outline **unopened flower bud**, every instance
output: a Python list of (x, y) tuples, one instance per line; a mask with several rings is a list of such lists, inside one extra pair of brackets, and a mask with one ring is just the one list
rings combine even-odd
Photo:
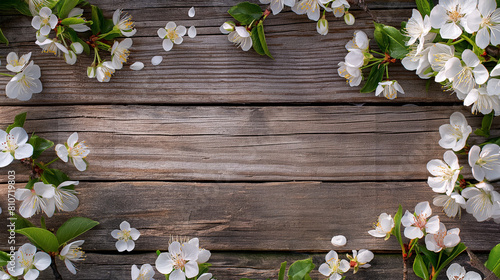
[(328, 24), (328, 20), (327, 22), (326, 18), (321, 18), (317, 23), (317, 32), (321, 35), (327, 35), (329, 30)]
[(70, 45), (71, 50), (72, 50), (77, 54), (81, 54), (83, 52), (83, 48), (82, 44), (78, 42), (75, 42)]
[(235, 24), (233, 22), (229, 21), (227, 22), (225, 22), (222, 26), (221, 24), (220, 31), (224, 34), (229, 34), (229, 33), (234, 31), (235, 29)]
[(87, 74), (89, 78), (94, 78), (96, 74), (96, 68), (94, 67), (87, 67)]
[(350, 13), (346, 11), (344, 17), (344, 19), (347, 25), (353, 25), (355, 23), (355, 19), (353, 15)]

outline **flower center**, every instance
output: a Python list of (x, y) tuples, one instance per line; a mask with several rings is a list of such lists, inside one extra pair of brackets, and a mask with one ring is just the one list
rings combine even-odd
[(449, 11), (447, 12), (449, 20), (455, 23), (456, 23), (461, 20), (464, 15), (459, 12), (459, 6), (453, 11)]
[(316, 10), (317, 6), (317, 4), (315, 0), (305, 0), (307, 1), (302, 1), (299, 6), (300, 10), (306, 10), (306, 11), (310, 10), (314, 12)]
[(167, 36), (170, 40), (174, 40), (178, 38), (179, 36), (176, 31), (176, 29), (168, 29), (167, 32)]
[(13, 157), (15, 153), (15, 151), (18, 147), (18, 146), (13, 135), (9, 134), (8, 135), (6, 139), (6, 142), (1, 143), (1, 146), (4, 146), (5, 148), (4, 152), (9, 152)]
[(19, 262), (21, 265), (25, 270), (25, 271), (29, 270), (32, 266), (33, 259), (34, 257), (34, 253), (26, 253), (22, 251), (21, 250), (17, 257)]
[(486, 169), (493, 170), (493, 167), (499, 165), (500, 165), (500, 154), (496, 154), (485, 157), (482, 157), (477, 160), (476, 164)]
[[(72, 157), (80, 157), (85, 158), (87, 150), (86, 151), (85, 141), (82, 141), (73, 147), (69, 147), (68, 150), (69, 156)], [(104, 71), (105, 75), (107, 75), (108, 71)], [(107, 68), (106, 68), (106, 69), (110, 70)], [(108, 75), (111, 76), (111, 74)]]
[(117, 25), (118, 26), (120, 30), (129, 30), (134, 28), (134, 23), (132, 20), (132, 16), (126, 13), (125, 13), (123, 17), (122, 17), (120, 21)]
[(132, 239), (130, 234), (130, 230), (123, 230), (118, 233), (118, 238), (119, 240), (128, 241)]
[(424, 229), (427, 222), (426, 216), (423, 214), (421, 214), (415, 217), (414, 218), (414, 225), (419, 228), (422, 229)]
[(334, 273), (338, 271), (339, 263), (339, 259), (337, 258), (332, 258), (328, 260), (327, 263), (329, 266), (332, 272)]
[(85, 252), (81, 250), (83, 248), (79, 247), (74, 247), (72, 246), (68, 252), (65, 257), (66, 257), (71, 260), (76, 261), (80, 261), (85, 260)]
[(180, 254), (178, 254), (173, 256), (173, 265), (175, 269), (184, 269), (185, 266), (187, 262), (184, 258), (182, 258)]

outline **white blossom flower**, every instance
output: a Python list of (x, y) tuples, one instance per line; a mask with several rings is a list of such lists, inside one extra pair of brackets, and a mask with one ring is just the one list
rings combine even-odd
[(474, 54), (472, 50), (467, 49), (462, 52), (462, 59), (465, 64), (465, 67), (462, 63), (458, 58), (454, 57), (448, 60), (445, 65), (446, 70), (445, 74), (448, 79), (453, 80), (452, 84), (453, 88), (467, 94), (473, 89), (476, 84), (480, 85), (486, 83), (489, 77), (489, 73), (485, 66), (481, 63), (478, 57)]
[(352, 250), (353, 255), (352, 256), (348, 255), (347, 256), (350, 262), (350, 267), (354, 268), (353, 274), (357, 273), (360, 267), (361, 268), (367, 268), (371, 266), (371, 265), (367, 263), (369, 262), (374, 258), (374, 254), (370, 251), (365, 249), (361, 249), (358, 253), (356, 250)]
[(120, 225), (120, 230), (113, 230), (111, 233), (112, 237), (119, 240), (115, 243), (115, 246), (119, 252), (122, 252), (126, 250), (130, 252), (131, 251), (135, 248), (135, 243), (134, 241), (138, 239), (140, 235), (140, 233), (137, 229), (133, 228), (131, 228), (129, 223), (127, 221), (123, 221)]
[(309, 19), (314, 21), (318, 21), (320, 17), (320, 5), (318, 1), (319, 0), (301, 0), (295, 4), (292, 8), (292, 11), (299, 15), (308, 13), (307, 14), (307, 15)]
[[(350, 4), (345, 0), (334, 0), (331, 4), (331, 8), (333, 9), (333, 13), (335, 17), (340, 17), (344, 16), (346, 7), (347, 9), (350, 8)], [(326, 4), (325, 1), (328, 3), (331, 0), (325, 0), (321, 1), (322, 4)]]
[(263, 4), (270, 4), (271, 9), (273, 13), (273, 15), (275, 15), (281, 12), (284, 6), (285, 5), (291, 7), (292, 7), (295, 5), (295, 1), (297, 0), (261, 0), (259, 1)]
[(27, 243), (20, 247), (14, 256), (15, 262), (14, 266), (8, 267), (9, 273), (13, 276), (19, 276), (24, 275), (24, 280), (33, 280), (38, 278), (40, 271), (42, 271), (49, 267), (51, 263), (51, 258), (47, 253), (43, 252), (38, 252), (35, 246), (31, 244)]
[(471, 31), (476, 32), (477, 30), (475, 41), (478, 47), (485, 49), (491, 42), (494, 46), (500, 44), (500, 30), (498, 26), (496, 26), (500, 24), (500, 9), (496, 9), (497, 5), (495, 0), (478, 0), (478, 8), (469, 14), (467, 18), (467, 24), (471, 30)]
[(31, 56), (31, 52), (21, 56), (21, 58), (18, 57), (17, 53), (13, 52), (11, 52), (7, 55), (6, 60), (7, 62), (6, 69), (12, 72), (17, 73), (21, 72), (24, 67), (29, 63)]
[(129, 37), (133, 36), (136, 32), (138, 30), (134, 29), (135, 24), (132, 20), (132, 16), (127, 13), (124, 13), (121, 9), (117, 9), (113, 14), (113, 19), (114, 29), (116, 29), (120, 31), (124, 36)]
[(329, 30), (328, 24), (328, 20), (327, 22), (326, 18), (321, 18), (323, 19), (318, 20), (316, 27), (317, 32), (321, 35), (327, 35)]
[(58, 22), (58, 19), (56, 15), (52, 14), (52, 10), (48, 7), (44, 7), (39, 10), (39, 15), (34, 16), (32, 20), (32, 25), (35, 29), (40, 31), (41, 35), (47, 35), (49, 34), (51, 30), (55, 28)]
[(95, 70), (95, 76), (99, 82), (109, 82), (111, 78), (111, 77), (115, 71), (115, 69), (113, 66), (112, 62), (108, 61), (104, 61), (106, 62), (103, 62), (98, 65), (97, 66)]
[(64, 54), (68, 54), (69, 52), (67, 48), (65, 46), (58, 42), (56, 38), (52, 39), (47, 38), (43, 41), (36, 41), (35, 44), (39, 45), (42, 49), (43, 54), (44, 53), (51, 53), (55, 55), (56, 56), (60, 56), (60, 52), (63, 52)]
[(33, 153), (33, 146), (27, 142), (28, 140), (28, 136), (25, 130), (21, 127), (14, 127), (8, 133), (0, 129), (0, 168), (9, 165), (14, 159), (18, 159), (18, 160), (31, 157)]
[(469, 33), (471, 33), (467, 25), (466, 17), (476, 9), (477, 0), (439, 0), (439, 4), (432, 9), (430, 15), (430, 20), (432, 28), (440, 29), (440, 34), (443, 39), (457, 39), (462, 33), (462, 27)]
[(192, 18), (193, 17), (195, 16), (195, 8), (193, 7), (191, 7), (188, 12), (188, 16)]
[(64, 55), (65, 60), (67, 64), (72, 65), (76, 63), (77, 59), (77, 54), (81, 54), (83, 51), (83, 47), (80, 42), (75, 42), (70, 45), (70, 51), (69, 49), (67, 54), (66, 52)]
[(354, 33), (353, 39), (349, 40), (345, 47), (348, 51), (352, 51), (356, 49), (360, 50), (363, 52), (367, 51), (369, 47), (369, 41), (368, 37), (365, 32), (364, 32), (360, 30), (356, 30)]
[(79, 240), (70, 243), (63, 247), (63, 248), (60, 253), (60, 259), (63, 260), (67, 268), (72, 274), (76, 274), (76, 269), (73, 263), (72, 262), (85, 260), (85, 253), (80, 246), (84, 243), (84, 240)]
[(117, 70), (122, 69), (124, 63), (126, 63), (130, 53), (130, 46), (131, 48), (133, 42), (131, 38), (126, 38), (120, 42), (116, 41), (114, 43), (111, 50), (112, 60), (112, 64), (113, 68)]
[(456, 263), (452, 263), (447, 270), (447, 276), (449, 280), (482, 280), (482, 277), (477, 272), (471, 271), (470, 271), (466, 273), (465, 269), (460, 265)]
[(410, 239), (421, 238), (424, 236), (424, 229), (427, 234), (433, 234), (437, 233), (439, 229), (439, 225), (440, 221), (438, 216), (434, 216), (428, 219), (432, 214), (432, 210), (430, 207), (429, 202), (425, 201), (417, 204), (415, 208), (415, 213), (413, 214), (408, 211), (406, 211), (401, 220), (402, 225), (405, 227), (404, 236)]
[(406, 35), (410, 38), (406, 44), (407, 46), (412, 45), (416, 42), (417, 38), (420, 41), (415, 52), (420, 53), (424, 47), (425, 37), (429, 32), (431, 30), (431, 26), (430, 19), (427, 15), (423, 18), (419, 11), (415, 9), (413, 9), (412, 17), (408, 21), (406, 28)]
[(389, 240), (392, 230), (395, 225), (394, 220), (391, 215), (388, 215), (387, 213), (384, 213), (380, 214), (376, 225), (374, 230), (369, 230), (368, 233), (373, 236), (376, 237), (384, 237), (386, 241), (388, 238)]
[(169, 280), (183, 280), (186, 278), (192, 278), (198, 275), (199, 271), (198, 263), (196, 261), (198, 258), (199, 251), (197, 247), (191, 244), (185, 243), (181, 245), (179, 242), (175, 241), (169, 244), (168, 253), (161, 253), (156, 260), (155, 266), (158, 271), (163, 274), (169, 274)]
[(347, 241), (346, 237), (342, 235), (339, 235), (332, 237), (331, 241), (332, 245), (336, 246), (341, 247), (346, 245)]
[(474, 113), (480, 112), (485, 115), (491, 113), (493, 110), (496, 116), (500, 115), (500, 96), (496, 95), (489, 95), (485, 87), (480, 87), (471, 90), (464, 100), (464, 106), (468, 106), (472, 105), (471, 111)]
[(462, 113), (458, 112), (454, 112), (450, 117), (450, 124), (444, 124), (439, 127), (439, 131), (441, 138), (439, 141), (439, 145), (446, 149), (451, 149), (454, 151), (459, 151), (465, 147), (466, 143), (468, 137), (472, 131), (470, 124), (469, 126), (465, 117)]
[(43, 88), (42, 84), (39, 78), (41, 77), (40, 67), (32, 61), (25, 68), (25, 69), (12, 78), (8, 83), (5, 90), (6, 95), (10, 98), (14, 98), (22, 101), (26, 101), (30, 99), (34, 93), (40, 93)]
[(500, 201), (500, 194), (494, 190), (493, 186), (485, 182), (480, 182), (474, 187), (469, 187), (465, 188), (462, 192), (462, 196), (468, 199), (466, 203), (466, 208), (467, 212), (472, 214), (476, 219), (477, 221), (481, 222), (486, 220), (492, 216), (494, 209), (495, 201)]
[[(91, 28), (87, 25), (84, 23), (79, 23), (81, 24), (77, 24), (69, 25), (70, 28), (77, 32), (85, 32), (90, 30)], [(73, 8), (69, 13), (67, 17), (70, 18), (74, 18), (81, 19), (84, 10), (80, 8)]]
[(195, 38), (197, 34), (197, 31), (195, 26), (191, 26), (188, 30), (188, 32), (187, 33), (190, 38)]
[(384, 94), (382, 95), (388, 99), (395, 99), (397, 96), (397, 92), (404, 94), (404, 90), (403, 89), (396, 80), (391, 80), (393, 81), (383, 81), (379, 82), (377, 87), (376, 90), (375, 95), (378, 96), (382, 93)]
[(132, 266), (131, 271), (131, 276), (132, 280), (154, 280), (155, 271), (154, 271), (153, 267), (149, 264), (143, 264), (140, 269), (135, 265)]
[(48, 217), (52, 217), (55, 211), (54, 188), (51, 184), (45, 184), (42, 182), (38, 182), (34, 184), (33, 189), (16, 189), (15, 194), (16, 199), (23, 202), (19, 208), (19, 212), (24, 218), (28, 218), (41, 211), (45, 213)]
[(349, 262), (345, 260), (339, 260), (338, 255), (335, 251), (331, 250), (325, 257), (326, 263), (321, 264), (321, 265), (318, 270), (321, 274), (327, 277), (329, 277), (329, 280), (339, 280), (343, 277), (340, 275), (348, 271), (350, 267)]
[(414, 45), (410, 46), (410, 51), (401, 61), (402, 64), (406, 69), (411, 71), (416, 70), (416, 74), (422, 79), (429, 79), (432, 72), (427, 71), (431, 66), (431, 65), (428, 59), (428, 55), (430, 50), (430, 44), (425, 44), (423, 50), (417, 53), (417, 49)]
[(469, 152), (469, 165), (471, 166), (474, 178), (478, 181), (482, 181), (486, 178), (487, 180), (492, 181), (500, 178), (500, 146), (493, 144), (486, 144), (482, 149), (478, 146), (474, 145)]
[(55, 203), (56, 208), (60, 211), (64, 211), (69, 212), (76, 210), (79, 204), (79, 200), (75, 195), (77, 192), (73, 189), (68, 187), (77, 185), (80, 183), (77, 181), (65, 181), (61, 183), (61, 184), (54, 188), (54, 194), (53, 196)]
[(460, 228), (454, 228), (447, 231), (445, 225), (442, 223), (440, 223), (438, 232), (434, 234), (426, 234), (425, 239), (426, 248), (429, 250), (437, 253), (444, 249), (448, 248), (452, 248), (456, 246), (460, 241), (459, 232), (460, 234)]
[(362, 74), (360, 69), (355, 67), (351, 67), (346, 65), (345, 62), (339, 62), (338, 75), (346, 79), (346, 83), (347, 81), (351, 87), (358, 86), (361, 82), (362, 78)]
[(443, 211), (445, 212), (446, 216), (451, 217), (453, 218), (457, 216), (457, 213), (460, 217), (461, 213), (461, 209), (463, 208), (465, 209), (466, 202), (464, 198), (458, 192), (454, 192), (449, 195), (449, 196), (445, 194), (436, 196), (433, 200), (433, 205), (443, 207)]
[(234, 31), (230, 32), (228, 36), (228, 40), (236, 45), (237, 47), (241, 47), (242, 51), (247, 51), (251, 48), (253, 43), (250, 34), (246, 29), (245, 27), (241, 26), (236, 26)]
[(130, 69), (137, 71), (142, 70), (144, 67), (144, 63), (140, 62), (134, 62), (131, 66), (130, 64)]
[(211, 255), (211, 252), (208, 250), (199, 247), (199, 240), (198, 238), (194, 238), (190, 240), (186, 243), (195, 246), (197, 249), (198, 247), (198, 257), (196, 261), (196, 262), (200, 264), (202, 263), (206, 263), (209, 259)]
[(70, 135), (67, 141), (64, 145), (62, 144), (57, 144), (55, 148), (57, 154), (60, 159), (67, 163), (70, 158), (72, 162), (79, 171), (85, 171), (87, 167), (86, 161), (84, 160), (90, 152), (89, 148), (85, 145), (85, 141), (78, 142), (78, 134), (79, 133), (75, 132)]
[(430, 64), (433, 71), (438, 72), (435, 78), (435, 81), (440, 83), (446, 80), (446, 70), (445, 66), (448, 60), (454, 58), (454, 54), (455, 50), (453, 45), (451, 46), (439, 43), (436, 43), (430, 47), (428, 55), (428, 59)]
[(158, 36), (162, 39), (164, 39), (163, 42), (163, 47), (165, 51), (170, 51), (172, 48), (174, 44), (181, 44), (183, 41), (183, 37), (186, 33), (186, 31), (187, 31), (185, 27), (181, 25), (177, 26), (174, 22), (168, 22), (165, 28), (159, 28), (157, 32)]
[(445, 193), (449, 196), (453, 191), (460, 172), (460, 167), (457, 156), (454, 152), (450, 151), (446, 151), (443, 157), (444, 161), (437, 159), (430, 160), (427, 164), (427, 169), (434, 177), (429, 176), (427, 181), (428, 185), (432, 188), (434, 192), (441, 193)]

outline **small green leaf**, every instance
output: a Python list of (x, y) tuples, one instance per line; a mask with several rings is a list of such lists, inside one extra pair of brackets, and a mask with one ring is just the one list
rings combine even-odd
[(158, 256), (162, 253), (161, 252), (160, 250), (156, 250), (157, 257)]
[(282, 263), (281, 264), (280, 269), (278, 277), (278, 280), (285, 280), (285, 276), (287, 263), (286, 261)]
[(263, 52), (269, 57), (273, 59), (273, 58), (268, 48), (265, 36), (263, 22), (261, 20), (257, 26), (257, 31), (259, 38), (260, 43), (262, 47)]
[(406, 46), (406, 42), (408, 38), (408, 37), (404, 36), (399, 30), (391, 26), (387, 26), (386, 24), (383, 28), (383, 32), (386, 34), (389, 39), (389, 43), (388, 52), (391, 57), (399, 59), (403, 59), (408, 53), (408, 47)]
[(486, 267), (493, 272), (498, 277), (500, 277), (500, 244), (497, 244), (490, 252), (488, 259), (485, 264)]
[(420, 253), (421, 252), (423, 254), (423, 258), (427, 260), (432, 266), (432, 267), (436, 268), (437, 266), (438, 258), (436, 253), (428, 250), (425, 245), (423, 245), (417, 244)]
[(370, 73), (363, 87), (360, 91), (362, 93), (370, 93), (375, 91), (378, 85), (382, 80), (386, 69), (386, 65), (379, 64), (375, 64), (377, 65), (372, 66)]
[(432, 9), (432, 4), (427, 0), (416, 0), (417, 9), (418, 9), (422, 16), (423, 18), (425, 15), (429, 15), (430, 17), (430, 13)]
[(51, 252), (57, 252), (59, 247), (58, 241), (55, 235), (51, 232), (45, 229), (34, 227), (22, 228), (24, 229), (15, 230), (15, 232), (22, 234), (28, 237), (29, 239), (35, 246), (48, 253)]
[(27, 113), (28, 112), (24, 112), (24, 113), (19, 114), (15, 116), (14, 123), (8, 126), (6, 130), (7, 134), (8, 133), (15, 127), (23, 127), (26, 119)]
[(492, 111), (491, 113), (484, 115), (482, 121), (482, 126), (480, 129), (476, 129), (474, 133), (479, 136), (482, 136), (487, 138), (490, 137), (490, 130), (493, 122), (494, 114)]
[(7, 47), (9, 43), (9, 41), (8, 40), (3, 33), (1, 29), (0, 30), (0, 42), (6, 44)]
[(420, 254), (416, 254), (415, 257), (415, 259), (413, 265), (413, 270), (416, 276), (426, 280), (429, 279), (429, 274), (427, 266), (426, 266), (424, 261)]
[(200, 276), (205, 273), (208, 273), (209, 271), (209, 269), (212, 265), (209, 263), (201, 263), (203, 264), (198, 264), (199, 268), (199, 272), (198, 276)]
[(70, 179), (65, 173), (60, 170), (56, 169), (45, 169), (41, 176), (41, 180), (46, 184), (51, 184), (57, 187), (59, 185), (63, 182), (67, 181), (71, 180)]
[(374, 37), (381, 51), (384, 53), (388, 52), (389, 44), (389, 39), (383, 30), (384, 25), (379, 23), (374, 22), (375, 28), (374, 33)]
[(392, 231), (392, 233), (396, 238), (401, 247), (403, 247), (403, 243), (401, 235), (401, 221), (403, 213), (402, 212), (402, 207), (400, 204), (397, 212), (394, 217), (394, 223), (395, 225)]
[(44, 151), (52, 147), (54, 144), (52, 141), (42, 138), (36, 135), (32, 135), (29, 141), (29, 142), (33, 147), (33, 153), (32, 157), (33, 159), (37, 159)]
[(79, 2), (79, 0), (60, 0), (62, 3), (59, 9), (58, 14), (58, 18), (61, 19), (66, 19), (71, 10), (76, 7), (76, 6)]
[(436, 270), (434, 278), (437, 279), (437, 275), (439, 274), (441, 270), (447, 266), (457, 257), (468, 248), (463, 244), (465, 243), (460, 243), (454, 247), (452, 251), (448, 254), (447, 253), (447, 258), (439, 264), (439, 266)]
[(6, 253), (7, 252), (0, 251), (0, 267), (6, 266), (11, 260), (10, 259), (10, 254)]
[(92, 22), (91, 29), (93, 34), (96, 35), (100, 33), (101, 31), (101, 25), (103, 21), (104, 17), (100, 8), (96, 6), (92, 5), (91, 4), (92, 13), (91, 11), (92, 18)]
[(84, 233), (91, 229), (99, 224), (98, 222), (87, 218), (81, 217), (73, 217), (68, 220), (58, 229), (56, 234), (59, 245), (62, 245)]
[(265, 52), (261, 44), (260, 39), (258, 33), (258, 32), (255, 27), (251, 34), (252, 42), (252, 47), (257, 53), (261, 55), (265, 55)]
[(263, 13), (261, 8), (258, 5), (247, 2), (243, 2), (231, 7), (228, 11), (228, 13), (235, 19), (241, 23), (241, 25), (248, 25), (252, 23), (254, 21), (259, 20), (262, 16)]
[(307, 279), (306, 276), (308, 276), (310, 272), (314, 269), (315, 265), (313, 264), (312, 259), (307, 259), (303, 260), (300, 260), (293, 263), (289, 268), (288, 272), (288, 276), (289, 280), (302, 280)]
[(81, 24), (87, 22), (82, 18), (66, 18), (61, 21), (61, 24), (67, 26), (77, 24)]
[[(101, 22), (101, 33), (105, 34), (106, 33), (110, 32), (114, 27), (114, 23), (112, 19), (107, 19), (103, 18)], [(115, 35), (115, 37), (110, 38), (109, 36), (105, 37), (107, 39), (105, 40), (110, 40), (120, 36), (122, 36), (121, 31), (117, 30), (118, 31), (113, 34), (110, 35)]]

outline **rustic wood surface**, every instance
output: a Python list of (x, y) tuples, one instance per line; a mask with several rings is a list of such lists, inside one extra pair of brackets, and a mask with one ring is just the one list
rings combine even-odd
[[(0, 26), (12, 43), (8, 46), (0, 45), (0, 58), (12, 51), (33, 53), (32, 57), (42, 69), (43, 91), (27, 103), (0, 97), (0, 128), (7, 126), (18, 112), (28, 111), (26, 130), (63, 144), (75, 130), (91, 149), (89, 170), (82, 173), (69, 165), (54, 163), (79, 182), (81, 207), (70, 213), (58, 213), (46, 223), (51, 227), (57, 227), (70, 216), (85, 216), (99, 221), (100, 225), (82, 236), (88, 259), (77, 265), (80, 270), (76, 276), (69, 275), (62, 262), (57, 262), (64, 279), (129, 279), (131, 264), (154, 263), (157, 249), (167, 251), (170, 236), (199, 237), (203, 247), (212, 251), (212, 270), (218, 279), (267, 278), (275, 279), (280, 262), (312, 257), (317, 268), (323, 261), (325, 253), (334, 248), (329, 241), (333, 235), (344, 234), (350, 242), (340, 252), (365, 248), (377, 252), (371, 267), (348, 279), (401, 279), (402, 263), (395, 240), (384, 241), (367, 235), (380, 212), (394, 213), (399, 204), (411, 211), (419, 201), (431, 201), (435, 194), (427, 185), (426, 163), (433, 158), (441, 158), (444, 150), (438, 146), (438, 129), (454, 111), (463, 112), (474, 129), (481, 124), (481, 116), (473, 116), (457, 99), (432, 82), (427, 92), (426, 83), (399, 65), (391, 68), (391, 75), (403, 85), (406, 94), (392, 101), (359, 92), (359, 87), (351, 88), (337, 74), (337, 65), (346, 55), (345, 45), (357, 28), (371, 34), (372, 17), (355, 8), (356, 25), (350, 27), (329, 15), (331, 34), (322, 37), (316, 33), (315, 23), (288, 10), (266, 20), (266, 33), (275, 61), (236, 49), (217, 28), (231, 17), (225, 12), (240, 0), (95, 1), (109, 17), (116, 8), (122, 8), (134, 17), (137, 29), (130, 61), (142, 61), (147, 66), (141, 71), (132, 71), (126, 66), (106, 84), (86, 77), (85, 69), (92, 61), (85, 56), (73, 66), (40, 51), (34, 44), (34, 31), (28, 18), (12, 15), (0, 15)], [(461, 219), (446, 219), (438, 207), (432, 207), (449, 228), (460, 227), (462, 240), (484, 260), (488, 250), (500, 241), (500, 225), (490, 222), (478, 223), (471, 215), (464, 213)], [(414, 1), (365, 1), (381, 22), (397, 26), (410, 17)], [(155, 31), (170, 21), (197, 28), (199, 35), (165, 53)], [(110, 233), (125, 219), (142, 233), (132, 253), (117, 253)], [(22, 164), (16, 163), (0, 171), (16, 170), (19, 189), (27, 179)], [(0, 177), (0, 207), (7, 204), (6, 175)], [(165, 57), (161, 65), (153, 66), (149, 60), (157, 54)], [(196, 16), (190, 19), (186, 13), (191, 6), (196, 7)], [(47, 162), (56, 156), (51, 150), (42, 159)], [(44, 271), (39, 279), (51, 279), (51, 271)], [(9, 79), (0, 76), (0, 88), (4, 88)], [(492, 131), (499, 135), (500, 126), (497, 122)], [(6, 232), (0, 232), (0, 240), (7, 240)], [(313, 279), (323, 278), (316, 270)], [(460, 156), (460, 162), (465, 166), (467, 159)], [(461, 256), (460, 263), (465, 264), (468, 258)], [(466, 167), (463, 175), (472, 177)], [(7, 250), (4, 241), (0, 249)]]

